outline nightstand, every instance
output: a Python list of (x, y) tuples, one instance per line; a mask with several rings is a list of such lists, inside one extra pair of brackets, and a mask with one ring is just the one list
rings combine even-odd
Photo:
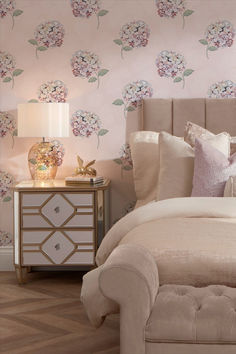
[(18, 184), (14, 187), (14, 260), (17, 277), (19, 283), (24, 283), (27, 270), (37, 268), (41, 270), (47, 267), (62, 268), (76, 266), (79, 270), (90, 269), (95, 266), (95, 257), (97, 249), (109, 227), (109, 193), (110, 181), (106, 180), (104, 184), (100, 186), (85, 185), (75, 186), (66, 186), (64, 180), (55, 180), (50, 182), (32, 181), (25, 181)]

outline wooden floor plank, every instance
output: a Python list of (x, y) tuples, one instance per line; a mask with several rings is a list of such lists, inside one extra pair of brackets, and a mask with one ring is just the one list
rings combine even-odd
[(0, 272), (0, 354), (119, 354), (119, 315), (111, 315), (100, 328), (96, 329), (91, 326), (88, 320), (82, 304), (79, 300), (83, 273), (81, 272), (43, 272), (31, 273), (29, 276), (29, 281), (23, 286), (18, 285), (14, 272)]

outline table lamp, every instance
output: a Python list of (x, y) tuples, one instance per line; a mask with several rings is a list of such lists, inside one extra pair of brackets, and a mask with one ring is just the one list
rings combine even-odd
[(28, 162), (31, 175), (33, 180), (47, 180), (54, 179), (56, 175), (57, 169), (55, 145), (52, 142), (46, 141), (46, 138), (65, 137), (69, 137), (69, 104), (65, 103), (27, 103), (27, 104), (18, 104), (18, 116), (17, 125), (18, 137), (41, 137), (42, 141), (37, 143), (30, 148), (28, 155)]

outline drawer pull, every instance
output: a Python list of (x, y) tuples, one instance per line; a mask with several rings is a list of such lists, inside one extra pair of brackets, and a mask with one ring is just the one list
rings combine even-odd
[(60, 243), (58, 243), (54, 246), (56, 250), (56, 251), (60, 250)]
[(58, 206), (54, 208), (55, 213), (59, 213), (60, 211), (60, 207)]

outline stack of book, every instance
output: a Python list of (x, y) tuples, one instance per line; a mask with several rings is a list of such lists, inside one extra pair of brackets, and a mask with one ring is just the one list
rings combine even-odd
[(65, 178), (65, 184), (68, 185), (92, 185), (97, 186), (102, 185), (105, 183), (106, 179), (102, 176), (91, 177), (89, 176), (81, 176), (76, 175), (72, 176), (69, 176)]

